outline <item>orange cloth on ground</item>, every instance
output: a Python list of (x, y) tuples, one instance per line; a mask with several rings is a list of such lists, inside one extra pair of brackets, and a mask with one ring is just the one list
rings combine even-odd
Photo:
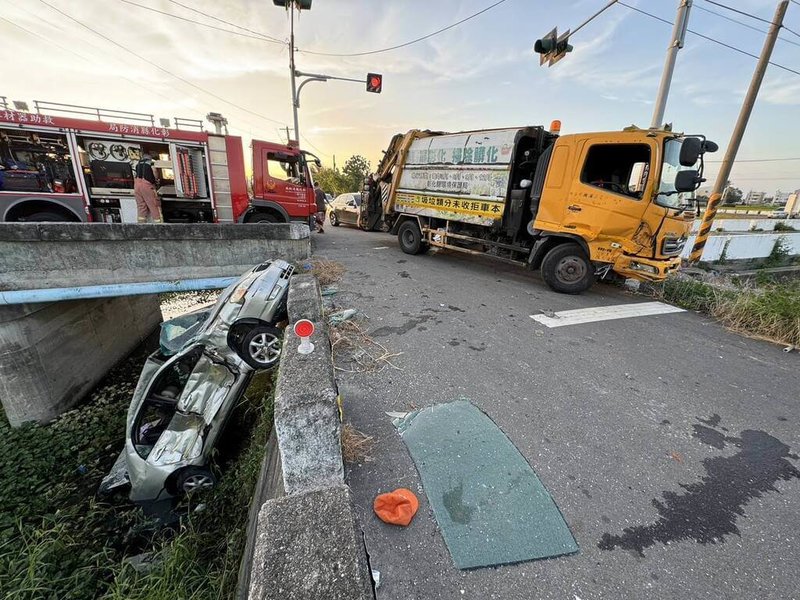
[(406, 526), (411, 522), (419, 507), (419, 502), (414, 493), (405, 488), (398, 488), (392, 492), (379, 495), (374, 501), (373, 507), (376, 514), (382, 521), (391, 524)]

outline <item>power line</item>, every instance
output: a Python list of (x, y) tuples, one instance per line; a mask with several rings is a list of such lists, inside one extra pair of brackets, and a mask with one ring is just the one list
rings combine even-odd
[[(687, 32), (691, 33), (696, 36), (750, 57), (758, 60), (758, 56), (734, 46), (692, 30), (687, 28)], [(671, 21), (664, 19), (653, 14), (625, 3), (619, 0), (619, 4), (629, 9), (640, 13), (669, 25), (674, 25)], [(769, 64), (775, 67), (800, 76), (800, 71), (795, 70), (775, 62), (770, 61)]]
[(376, 50), (353, 53), (329, 53), (298, 49), (298, 52), (303, 52), (307, 54), (324, 56), (339, 57), (354, 57), (377, 54), (397, 49), (411, 45), (430, 38), (453, 28), (482, 14), (507, 1), (508, 0), (498, 0), (487, 7), (471, 15), (452, 24), (426, 35), (404, 43), (389, 47)]
[(44, 0), (38, 0), (43, 4), (84, 28), (155, 68), (180, 81), (218, 100), (236, 108), (244, 112), (273, 123), (286, 125), (286, 123), (266, 117), (246, 108), (232, 102), (214, 93), (209, 91), (194, 83), (156, 64), (149, 61), (143, 56), (133, 51), (111, 38), (101, 33)]
[[(787, 157), (785, 158), (778, 158), (756, 159), (736, 159), (734, 163), (757, 163), (768, 162), (791, 161), (796, 161), (800, 160), (800, 157)], [(722, 163), (722, 160), (706, 160), (705, 163)]]
[(319, 153), (326, 157), (330, 157), (330, 154), (324, 152), (317, 147), (308, 140), (304, 135), (300, 134), (300, 136), (311, 148), (315, 150)]
[(130, 0), (120, 0), (121, 2), (146, 10), (187, 22), (204, 27), (234, 35), (251, 39), (255, 39), (264, 42), (285, 45), (285, 43), (278, 40), (274, 40), (263, 35), (251, 35), (215, 26), (181, 16), (137, 3)]
[[(767, 34), (767, 31), (722, 14), (699, 5), (692, 5), (696, 8), (700, 10), (719, 17), (765, 35)], [(779, 37), (778, 39), (784, 42), (800, 47), (800, 43), (785, 38)]]
[(731, 7), (725, 4), (719, 2), (715, 0), (704, 0), (708, 3), (741, 15), (749, 17), (767, 24), (772, 25), (772, 21), (744, 11)]
[[(731, 7), (713, 0), (704, 0), (709, 3), (731, 11), (771, 25), (774, 24), (768, 20), (735, 8)], [(780, 26), (788, 32), (800, 38), (800, 34), (799, 34), (783, 24)]]
[(219, 17), (206, 13), (195, 8), (184, 4), (175, 0), (167, 0), (176, 5), (211, 19), (236, 28), (256, 35), (280, 44), (288, 45), (288, 42), (252, 29), (247, 28), (232, 22), (227, 21)]
[[(29, 29), (0, 15), (0, 20), (4, 21), (32, 36), (56, 47), (81, 59), (90, 64), (94, 65), (96, 62), (78, 53), (73, 50), (59, 44), (47, 37)], [(134, 85), (138, 88), (144, 88), (148, 90), (152, 93), (170, 102), (174, 102), (174, 98), (166, 95), (155, 88), (129, 78), (123, 75), (116, 74), (116, 76)], [(246, 133), (248, 132), (240, 128), (230, 125), (230, 129)], [(180, 103), (189, 106), (185, 101)], [(45, 22), (52, 25), (50, 22), (42, 20)]]

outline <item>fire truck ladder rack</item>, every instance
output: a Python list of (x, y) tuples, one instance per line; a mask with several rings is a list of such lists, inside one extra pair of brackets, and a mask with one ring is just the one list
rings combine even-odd
[[(46, 101), (34, 100), (33, 102), (36, 113), (42, 114), (91, 116), (102, 122), (143, 123), (156, 127), (156, 117), (151, 114), (126, 111), (60, 103)], [(178, 129), (203, 131), (203, 124), (202, 120), (174, 117), (175, 128)], [(7, 97), (0, 96), (0, 107), (8, 108)], [(169, 119), (159, 119), (160, 126), (170, 127)]]
[(35, 100), (33, 102), (36, 113), (62, 114), (61, 113), (96, 117), (98, 121), (118, 120), (125, 122), (150, 123), (151, 127), (155, 125), (155, 117), (151, 114), (83, 106)]
[(0, 108), (7, 109), (8, 109), (7, 97), (3, 96), (0, 96)]
[(202, 120), (177, 117), (173, 117), (174, 124), (176, 129), (194, 129), (199, 131), (203, 131), (204, 125)]

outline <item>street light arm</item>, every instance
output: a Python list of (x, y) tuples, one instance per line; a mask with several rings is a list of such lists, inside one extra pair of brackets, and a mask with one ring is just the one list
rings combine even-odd
[(303, 87), (308, 83), (315, 81), (326, 82), (328, 78), (324, 76), (312, 76), (304, 74), (302, 75), (309, 77), (301, 82), (296, 91), (295, 103), (295, 107), (298, 108), (300, 107), (300, 94)]

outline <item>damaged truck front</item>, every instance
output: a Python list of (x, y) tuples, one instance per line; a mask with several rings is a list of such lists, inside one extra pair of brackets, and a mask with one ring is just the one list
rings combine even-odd
[(544, 281), (557, 292), (578, 293), (588, 289), (597, 277), (621, 276), (657, 282), (678, 268), (694, 215), (693, 193), (703, 180), (703, 154), (715, 151), (717, 145), (701, 136), (686, 136), (667, 130), (630, 127), (622, 131), (558, 136), (559, 123), (555, 121), (548, 132), (542, 126), (475, 131), (452, 134), (415, 130), (394, 137), (380, 165), (375, 202), (367, 203), (383, 213), (384, 221), (398, 237), (402, 251), (415, 255), (433, 246), (476, 254), (486, 254), (541, 270)]

